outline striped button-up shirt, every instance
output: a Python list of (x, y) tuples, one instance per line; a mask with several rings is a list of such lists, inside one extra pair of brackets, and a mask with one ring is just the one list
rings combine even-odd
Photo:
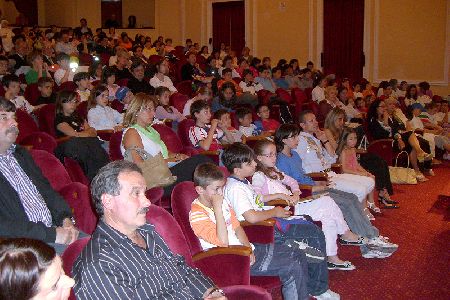
[(36, 187), (21, 167), (13, 154), (15, 150), (15, 145), (12, 145), (7, 151), (6, 155), (0, 155), (0, 171), (9, 183), (17, 193), (20, 199), (25, 212), (31, 222), (37, 223), (42, 222), (45, 226), (50, 227), (52, 226), (52, 216), (42, 196)]
[(215, 284), (197, 269), (192, 268), (186, 264), (183, 257), (179, 255), (174, 255), (164, 241), (155, 230), (153, 225), (147, 224), (139, 228), (138, 231), (146, 241), (147, 249), (140, 248), (124, 235), (102, 221), (100, 221), (91, 239), (76, 261), (72, 271), (76, 282), (74, 289), (77, 299), (179, 299), (201, 299), (206, 290)]

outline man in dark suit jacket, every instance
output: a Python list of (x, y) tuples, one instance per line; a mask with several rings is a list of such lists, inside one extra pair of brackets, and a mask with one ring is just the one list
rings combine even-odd
[(29, 66), (29, 64), (26, 57), (27, 56), (29, 52), (29, 48), (27, 44), (26, 39), (24, 35), (17, 35), (15, 36), (14, 36), (12, 40), (13, 40), (14, 48), (16, 53), (12, 55), (9, 56), (9, 60), (12, 61), (14, 71), (18, 70), (20, 67), (25, 66)]
[(15, 119), (15, 108), (14, 104), (0, 96), (0, 216), (0, 238), (11, 238), (20, 237), (38, 239), (54, 246), (56, 250), (65, 248), (60, 246), (69, 245), (78, 238), (79, 231), (74, 227), (71, 210), (64, 200), (51, 186), (31, 157), (27, 150), (15, 143), (18, 133), (17, 123)]
[(89, 33), (92, 37), (92, 30), (87, 25), (87, 21), (85, 18), (81, 18), (83, 19), (80, 19), (80, 26), (75, 28), (74, 31), (75, 34), (78, 38), (82, 36), (81, 35), (85, 33)]

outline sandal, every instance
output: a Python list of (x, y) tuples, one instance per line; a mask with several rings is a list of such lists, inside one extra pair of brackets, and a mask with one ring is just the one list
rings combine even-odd
[(424, 153), (426, 152), (422, 153), (421, 155), (417, 155), (417, 157), (418, 161), (422, 163), (422, 162), (431, 160), (433, 159), (433, 155), (430, 153)]
[(392, 204), (399, 204), (399, 202), (386, 197), (387, 196), (383, 196), (379, 195), (378, 201), (381, 205), (382, 201), (383, 203)]
[(340, 237), (338, 238), (340, 245), (357, 246), (361, 246), (365, 244), (366, 244), (366, 239), (364, 237), (360, 237), (355, 241), (353, 241), (345, 240)]
[(381, 208), (386, 209), (395, 209), (399, 208), (398, 203), (399, 202), (397, 202), (383, 198), (379, 198), (379, 203)]
[(379, 207), (378, 208), (374, 202), (367, 202), (367, 208), (371, 210), (375, 213), (381, 213), (381, 209)]

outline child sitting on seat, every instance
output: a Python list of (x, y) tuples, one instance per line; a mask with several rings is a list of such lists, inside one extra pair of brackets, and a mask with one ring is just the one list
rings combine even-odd
[(223, 127), (224, 134), (227, 130), (233, 137), (232, 141), (227, 138), (230, 134), (226, 134), (225, 135), (221, 142), (224, 144), (231, 144), (235, 142), (241, 142), (243, 134), (235, 128), (232, 125), (230, 113), (226, 110), (225, 109), (221, 109), (221, 110), (216, 111), (213, 118), (219, 120), (219, 126), (220, 124), (222, 129)]
[(78, 87), (76, 91), (79, 97), (79, 102), (84, 102), (89, 100), (90, 92), (90, 88), (89, 90), (90, 85), (89, 78), (89, 73), (85, 72), (80, 72), (75, 74), (73, 80), (74, 82), (77, 86)]
[(239, 83), (240, 88), (241, 88), (244, 93), (249, 93), (252, 95), (257, 95), (257, 92), (264, 89), (262, 85), (261, 84), (254, 81), (254, 78), (252, 70), (248, 69), (247, 69), (243, 71), (243, 78), (244, 80)]
[(54, 77), (55, 83), (59, 86), (63, 83), (69, 81), (73, 81), (74, 74), (75, 74), (70, 67), (70, 56), (64, 53), (59, 53), (56, 57), (57, 64), (59, 65), (59, 69), (54, 73)]
[(103, 71), (102, 78), (102, 83), (106, 85), (108, 89), (109, 93), (109, 101), (114, 101), (112, 100), (116, 99), (116, 94), (119, 88), (119, 87), (116, 83), (115, 85), (116, 77), (116, 73), (114, 69), (110, 67), (105, 67)]
[(122, 130), (123, 115), (117, 111), (108, 106), (108, 97), (109, 93), (107, 88), (105, 84), (100, 84), (95, 87), (90, 95), (88, 105), (88, 113), (87, 117), (89, 126), (90, 126), (97, 130), (111, 130), (118, 131)]
[(155, 118), (162, 120), (166, 119), (171, 120), (175, 122), (180, 122), (186, 118), (174, 107), (169, 104), (169, 100), (171, 92), (168, 88), (163, 86), (160, 86), (155, 89), (155, 94), (159, 104), (155, 112)]
[(314, 281), (309, 278), (305, 256), (298, 248), (294, 248), (281, 244), (251, 244), (239, 222), (233, 209), (224, 199), (223, 188), (226, 180), (220, 169), (214, 164), (207, 163), (198, 166), (194, 173), (194, 181), (195, 189), (199, 196), (192, 204), (189, 219), (192, 229), (199, 239), (204, 250), (218, 246), (223, 247), (234, 245), (246, 246), (252, 249), (250, 256), (250, 274), (268, 276), (272, 275), (279, 276), (283, 285), (283, 294), (285, 299), (309, 299), (308, 294), (316, 295), (317, 299), (324, 299), (325, 295), (330, 297), (325, 299), (339, 299), (339, 295), (327, 289), (328, 283), (326, 279), (320, 285), (313, 284), (307, 281)]
[(56, 95), (53, 91), (54, 82), (52, 78), (50, 77), (40, 77), (37, 84), (40, 95), (35, 103), (39, 105), (42, 104), (49, 104), (53, 103), (53, 105), (56, 101)]
[(24, 97), (19, 95), (20, 89), (20, 82), (18, 76), (13, 74), (9, 74), (4, 76), (2, 80), (2, 84), (5, 90), (5, 99), (9, 100), (15, 105), (17, 109), (20, 109), (30, 114), (44, 106), (46, 104), (42, 104), (35, 106), (31, 105)]
[(229, 131), (224, 132), (223, 129), (225, 126), (225, 124), (221, 123), (216, 119), (211, 119), (211, 110), (209, 105), (205, 100), (201, 100), (194, 102), (191, 106), (191, 116), (195, 119), (196, 124), (189, 129), (189, 138), (193, 146), (205, 150), (210, 150), (214, 151), (222, 148), (221, 140), (224, 138), (225, 134), (227, 134), (227, 140), (231, 140), (234, 138)]
[(186, 117), (190, 116), (190, 108), (192, 104), (193, 103), (198, 100), (208, 100), (210, 99), (211, 91), (208, 87), (204, 86), (202, 87), (200, 87), (195, 96), (187, 101), (184, 106), (183, 111), (183, 115)]
[(270, 118), (270, 111), (268, 106), (264, 104), (259, 104), (255, 109), (257, 114), (260, 118), (262, 120), (255, 121), (254, 123), (257, 127), (258, 128), (262, 128), (262, 130), (268, 132), (273, 133), (277, 130), (280, 125), (280, 124), (277, 120), (273, 119)]
[(252, 122), (252, 112), (249, 108), (245, 107), (242, 107), (236, 110), (236, 116), (238, 120), (239, 124), (239, 130), (243, 135), (247, 137), (260, 135), (262, 130), (257, 128)]

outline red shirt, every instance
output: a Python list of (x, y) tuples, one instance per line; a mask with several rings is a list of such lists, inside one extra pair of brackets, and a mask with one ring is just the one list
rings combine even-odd
[(262, 124), (264, 131), (276, 131), (280, 125), (280, 123), (274, 119), (265, 119), (267, 120), (262, 120)]

